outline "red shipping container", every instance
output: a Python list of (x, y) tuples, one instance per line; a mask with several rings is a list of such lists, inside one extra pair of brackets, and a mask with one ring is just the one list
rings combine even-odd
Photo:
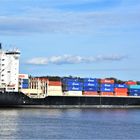
[(114, 96), (114, 93), (112, 92), (101, 92), (101, 95), (104, 96)]
[(83, 92), (83, 95), (99, 95), (98, 92), (94, 92), (87, 91)]
[(48, 85), (51, 86), (62, 86), (62, 82), (58, 81), (49, 81)]
[(126, 84), (129, 85), (137, 85), (137, 82), (133, 81), (127, 81)]
[(126, 92), (127, 93), (123, 92), (117, 92), (116, 91), (115, 96), (128, 96), (128, 93)]
[(126, 88), (115, 88), (114, 91), (120, 93), (118, 92), (123, 93), (127, 93), (128, 91), (128, 89)]
[(105, 79), (101, 79), (100, 83), (103, 84), (114, 84), (115, 81), (113, 80)]

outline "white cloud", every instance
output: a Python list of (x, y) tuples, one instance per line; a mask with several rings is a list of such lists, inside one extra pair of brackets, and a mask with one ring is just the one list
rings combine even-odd
[(126, 58), (126, 56), (120, 55), (112, 55), (106, 56), (100, 55), (93, 57), (94, 56), (88, 57), (77, 56), (69, 55), (64, 55), (62, 56), (54, 56), (48, 57), (44, 58), (46, 57), (41, 57), (33, 58), (27, 61), (28, 64), (39, 65), (58, 64), (56, 65), (69, 64), (73, 64), (88, 63), (100, 62), (105, 61), (120, 61)]

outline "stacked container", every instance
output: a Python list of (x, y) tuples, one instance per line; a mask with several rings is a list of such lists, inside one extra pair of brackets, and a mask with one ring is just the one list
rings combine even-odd
[(129, 85), (129, 96), (140, 96), (140, 85)]
[(19, 74), (19, 87), (22, 89), (28, 89), (29, 87), (29, 78), (27, 74)]
[(100, 94), (103, 96), (113, 96), (114, 94), (114, 80), (107, 79), (104, 79), (100, 80)]
[(62, 80), (63, 86), (63, 90), (65, 95), (72, 96), (81, 96), (82, 94), (83, 87), (83, 83), (80, 79), (74, 78), (65, 78)]
[(128, 86), (125, 84), (115, 84), (115, 89), (114, 89), (116, 97), (117, 96), (128, 96)]
[(22, 88), (25, 89), (29, 88), (29, 80), (27, 79), (23, 79), (22, 82)]
[(47, 95), (50, 96), (62, 96), (63, 95), (62, 90), (62, 82), (60, 81), (48, 81), (47, 91)]
[(98, 92), (99, 82), (98, 84), (98, 79), (92, 78), (84, 78), (83, 81), (83, 95), (99, 95)]

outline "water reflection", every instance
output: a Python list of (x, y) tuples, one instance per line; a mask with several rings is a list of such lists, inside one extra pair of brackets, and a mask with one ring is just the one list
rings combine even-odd
[(3, 110), (5, 109), (1, 109), (0, 112), (0, 137), (3, 138), (8, 139), (6, 138), (10, 137), (15, 134), (18, 133), (18, 112), (16, 110), (12, 110), (11, 108), (11, 110), (7, 109)]
[(29, 108), (23, 109), (18, 109), (0, 109), (0, 139), (94, 139), (92, 138), (99, 139), (111, 139), (115, 138), (122, 139), (133, 139), (140, 138), (139, 130), (140, 122), (140, 109), (44, 109), (46, 108), (40, 109), (27, 109)]

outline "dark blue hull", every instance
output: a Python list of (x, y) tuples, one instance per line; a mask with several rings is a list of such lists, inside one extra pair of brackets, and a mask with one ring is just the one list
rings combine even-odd
[(140, 97), (111, 97), (91, 96), (72, 96), (74, 97), (68, 96), (50, 96), (43, 99), (32, 99), (22, 93), (19, 92), (15, 93), (9, 92), (11, 93), (6, 92), (4, 93), (0, 93), (0, 106), (19, 106), (26, 105), (24, 106), (33, 105), (31, 106), (38, 105), (43, 105), (51, 107), (51, 106), (62, 107), (64, 106), (65, 107), (69, 106), (74, 107), (82, 107), (103, 106), (138, 106), (136, 107), (140, 106)]

